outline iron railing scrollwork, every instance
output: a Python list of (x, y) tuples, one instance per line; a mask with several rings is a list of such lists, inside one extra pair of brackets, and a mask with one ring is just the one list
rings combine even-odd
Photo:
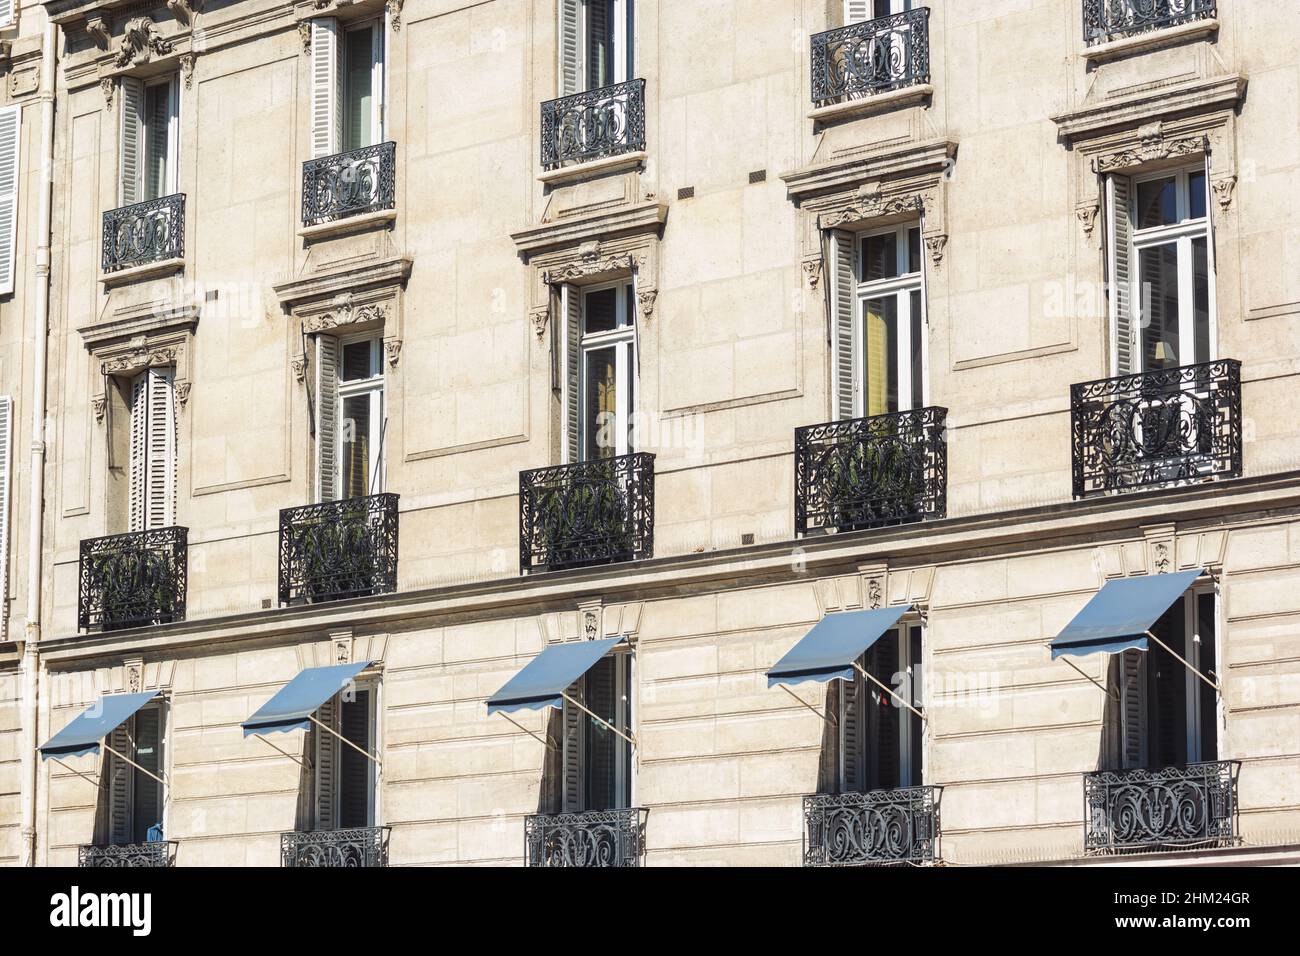
[(398, 550), (398, 494), (384, 493), (280, 510), (278, 595), (280, 604), (313, 603), (390, 593), (396, 590)]
[(178, 193), (121, 207), (103, 213), (102, 244), (102, 273), (107, 274), (150, 263), (184, 258), (184, 229), (185, 195)]
[(1167, 484), (1240, 476), (1242, 468), (1241, 362), (1224, 360), (1134, 374), (1071, 385), (1072, 481), (1075, 498)]
[(930, 67), (928, 25), (929, 8), (921, 7), (905, 12), (836, 28), (811, 37), (811, 94), (814, 105), (821, 106), (930, 82)]
[(1167, 847), (1234, 845), (1241, 841), (1237, 831), (1237, 761), (1215, 761), (1168, 768), (1093, 772), (1084, 774), (1085, 812), (1084, 851), (1088, 854)]
[(646, 145), (645, 80), (636, 79), (543, 102), (541, 106), (541, 165), (547, 171), (570, 163), (577, 163), (644, 150)]
[(946, 512), (946, 408), (930, 406), (914, 410), (798, 428), (795, 433), (795, 522), (798, 535), (830, 529), (841, 532), (944, 517)]
[(390, 826), (303, 832), (286, 832), (281, 834), (281, 854), (282, 868), (378, 868), (388, 866)]
[(526, 865), (534, 867), (640, 867), (645, 849), (645, 828), (648, 811), (642, 807), (585, 812), (527, 816), (525, 823)]
[(1087, 44), (1092, 45), (1120, 38), (1217, 17), (1217, 0), (1082, 0), (1084, 37)]
[(99, 629), (105, 631), (185, 620), (187, 588), (187, 528), (173, 527), (81, 540), (79, 566), (78, 624), (81, 630)]
[(362, 214), (395, 208), (396, 145), (393, 141), (305, 161), (303, 167), (302, 204), (302, 222), (304, 226), (320, 224)]
[(78, 866), (84, 868), (165, 868), (174, 866), (176, 841), (154, 841), (145, 843), (112, 845), (81, 845), (78, 850)]
[(877, 790), (861, 793), (819, 794), (804, 797), (804, 865), (808, 867), (931, 863), (939, 858), (940, 819), (939, 812), (940, 787), (923, 786), (908, 788)]

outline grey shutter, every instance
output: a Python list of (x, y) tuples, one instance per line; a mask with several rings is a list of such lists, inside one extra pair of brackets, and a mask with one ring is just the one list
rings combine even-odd
[(119, 188), (121, 205), (129, 205), (140, 201), (142, 197), (142, 171), (141, 142), (143, 134), (144, 89), (143, 84), (137, 77), (123, 77), (119, 78), (121, 107), (119, 150)]
[[(337, 829), (339, 741), (336, 737), (314, 726), (315, 742), (315, 830), (330, 830)], [(317, 709), (316, 719), (327, 727), (338, 729), (338, 694)]]
[[(343, 829), (370, 826), (371, 761), (353, 748), (339, 743), (337, 780), (339, 795), (338, 826)], [(343, 737), (368, 753), (371, 748), (370, 732), (371, 724), (371, 694), (369, 690), (357, 689), (354, 701), (339, 701), (339, 730)]]
[(575, 285), (564, 285), (561, 292), (564, 327), (564, 463), (574, 463), (582, 459), (581, 384), (580, 376), (581, 356), (581, 292)]
[(316, 379), (317, 413), (316, 443), (317, 501), (330, 501), (338, 498), (337, 448), (338, 440), (338, 399), (337, 376), (338, 344), (336, 337), (322, 334), (317, 336), (316, 349)]
[(1121, 743), (1122, 768), (1143, 768), (1147, 762), (1146, 744), (1147, 740), (1146, 726), (1145, 683), (1146, 654), (1140, 650), (1130, 649), (1122, 652), (1120, 667), (1121, 691), (1120, 695)]
[(22, 108), (15, 106), (0, 110), (0, 295), (12, 293), (15, 287), (16, 220), (18, 201), (21, 120)]
[[(562, 808), (564, 813), (575, 813), (584, 809), (584, 736), (583, 732), (586, 715), (566, 700), (563, 707)], [(569, 689), (569, 696), (580, 702), (584, 702), (584, 681), (581, 679)]]
[(6, 641), (9, 610), (8, 598), (9, 524), (12, 447), (12, 398), (0, 394), (0, 642)]
[(315, 18), (311, 22), (311, 90), (312, 154), (317, 157), (331, 155), (339, 151), (342, 135), (342, 74), (340, 63), (339, 25), (335, 18)]
[(131, 384), (129, 442), (128, 489), (128, 530), (133, 532), (145, 530), (147, 509), (149, 374), (145, 372), (137, 376)]
[[(131, 766), (115, 754), (105, 750), (105, 765), (109, 780), (108, 789), (109, 811), (109, 842), (113, 844), (125, 844), (133, 842), (132, 827), (133, 821), (132, 806), (134, 775)], [(131, 737), (129, 725), (135, 721), (130, 720), (117, 728), (109, 735), (108, 746), (118, 753), (130, 756), (132, 752)]]
[(840, 755), (839, 784), (841, 792), (862, 792), (864, 785), (863, 736), (864, 706), (868, 699), (865, 679), (855, 669), (853, 679), (840, 681), (841, 706), (840, 723)]
[(854, 239), (852, 233), (835, 230), (831, 235), (831, 280), (829, 284), (832, 333), (832, 383), (834, 416), (841, 420), (854, 418), (856, 413), (856, 392), (858, 388), (854, 344), (854, 300), (855, 296)]
[[(134, 719), (134, 737), (135, 751), (133, 758), (142, 767), (161, 777), (163, 768), (162, 755), (162, 710), (158, 707), (152, 706), (139, 710)], [(162, 827), (163, 800), (162, 785), (156, 780), (136, 771), (132, 804), (133, 842), (148, 840), (150, 829), (155, 826)]]
[(583, 58), (581, 24), (581, 10), (582, 0), (559, 0), (559, 60), (560, 96), (572, 95), (581, 91)]
[(1114, 375), (1129, 374), (1138, 370), (1137, 351), (1135, 340), (1136, 325), (1132, 312), (1131, 221), (1129, 211), (1131, 182), (1127, 176), (1112, 175), (1107, 178), (1107, 257), (1110, 292), (1109, 298), (1114, 348)]

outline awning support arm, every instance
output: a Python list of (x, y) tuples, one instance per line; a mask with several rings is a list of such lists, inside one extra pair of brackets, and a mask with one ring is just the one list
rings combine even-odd
[(1068, 658), (1063, 656), (1060, 659), (1082, 676), (1095, 685), (1116, 702), (1120, 701), (1119, 694), (1107, 688), (1094, 678), (1072, 663)]
[(133, 767), (156, 781), (164, 787), (168, 787), (165, 779), (150, 771), (124, 755), (110, 747), (105, 741), (102, 745), (104, 749), (113, 754)]
[(1151, 631), (1146, 631), (1147, 636), (1158, 644), (1178, 660), (1190, 671), (1198, 677), (1214, 690), (1220, 696), (1222, 692), (1220, 686), (1194, 667), (1183, 657), (1154, 635)]
[(924, 721), (927, 719), (923, 713), (915, 708), (912, 704), (896, 692), (869, 673), (860, 665), (854, 660), (853, 667), (864, 677), (875, 684)]
[(530, 730), (512, 718), (503, 711), (499, 714), (518, 728), (531, 736), (540, 742), (549, 749), (555, 751), (559, 750), (558, 746), (550, 740), (542, 737), (535, 732)]
[(784, 684), (779, 684), (780, 687), (799, 703), (810, 710), (829, 725), (834, 727), (835, 723), (829, 715), (824, 713), (809, 703), (805, 701)]
[(254, 736), (265, 743), (273, 749), (292, 760), (305, 770), (310, 770), (306, 763), (300, 758), (277, 746), (261, 734), (254, 733)]
[(90, 783), (98, 789), (101, 786), (100, 781), (68, 765), (56, 757), (50, 757), (53, 760), (65, 769), (75, 774)]
[(570, 696), (566, 692), (560, 695), (567, 701), (586, 713), (593, 719), (625, 740), (636, 748), (636, 742), (634, 738), (626, 734), (602, 718), (597, 715), (588, 708)]
[(319, 728), (329, 733), (361, 754), (376, 764), (377, 767), (382, 767), (382, 763), (378, 757), (370, 753), (353, 742), (344, 737), (336, 731), (319, 721), (314, 715), (308, 715), (308, 719)]

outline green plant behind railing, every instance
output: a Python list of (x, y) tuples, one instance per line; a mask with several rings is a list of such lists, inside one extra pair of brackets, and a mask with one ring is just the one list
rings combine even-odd
[(375, 537), (367, 504), (344, 505), (336, 514), (318, 516), (293, 528), (290, 547), (293, 563), (300, 571), (303, 589), (310, 601), (365, 594), (376, 586), (378, 563), (375, 551)]
[(576, 476), (561, 476), (558, 482), (538, 489), (535, 499), (535, 540), (548, 565), (561, 565), (586, 560), (620, 559), (632, 556), (635, 549), (635, 533), (632, 526), (630, 502), (619, 476), (617, 463), (613, 461), (585, 462)]
[(915, 453), (910, 449), (913, 439), (895, 434), (842, 442), (832, 447), (823, 462), (822, 477), (829, 522), (838, 528), (845, 529), (881, 520), (906, 517), (923, 511), (924, 475)]
[(169, 620), (174, 608), (174, 575), (166, 556), (155, 551), (144, 549), (129, 549), (92, 555), (89, 560), (89, 584), (91, 593), (99, 595), (101, 626), (105, 628), (147, 623), (154, 619)]

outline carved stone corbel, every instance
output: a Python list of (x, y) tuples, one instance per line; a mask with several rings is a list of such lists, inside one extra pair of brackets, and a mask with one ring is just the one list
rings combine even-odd
[(546, 305), (532, 309), (529, 314), (530, 321), (536, 335), (539, 340), (544, 337), (550, 318), (550, 306)]
[(1076, 207), (1075, 214), (1083, 229), (1085, 238), (1090, 239), (1092, 235), (1100, 209), (1100, 203), (1094, 200), (1079, 203)]
[(163, 38), (158, 32), (155, 23), (147, 16), (138, 16), (129, 20), (124, 28), (120, 49), (114, 61), (115, 68), (122, 69), (138, 64), (148, 63), (155, 57), (166, 56), (174, 50), (172, 42)]
[(385, 5), (392, 28), (396, 32), (400, 32), (401, 24), (401, 16), (404, 0), (386, 0)]
[(926, 236), (924, 240), (928, 252), (930, 256), (932, 265), (935, 270), (939, 269), (943, 260), (949, 235), (945, 233), (939, 233), (931, 236)]
[(185, 381), (177, 381), (175, 384), (175, 392), (177, 408), (179, 412), (183, 413), (186, 409), (191, 388), (192, 383)]
[(656, 305), (658, 292), (656, 288), (652, 287), (643, 288), (637, 287), (637, 296), (641, 317), (645, 319), (649, 319), (653, 317), (654, 311)]
[(823, 264), (821, 253), (816, 253), (804, 257), (801, 263), (802, 271), (810, 291), (816, 291), (822, 274)]
[(1221, 210), (1226, 211), (1231, 203), (1237, 180), (1235, 174), (1212, 180), (1211, 187)]
[(116, 79), (109, 77), (105, 77), (100, 80), (100, 88), (104, 96), (106, 109), (111, 109), (113, 104), (113, 100), (116, 84)]
[(192, 85), (194, 69), (197, 57), (195, 53), (188, 53), (183, 55), (179, 59), (179, 66), (185, 89), (190, 89)]
[(106, 17), (102, 14), (94, 14), (87, 17), (85, 25), (85, 31), (99, 49), (107, 49), (110, 39), (110, 29)]
[(395, 368), (398, 363), (402, 347), (402, 340), (394, 338), (384, 340), (383, 345), (386, 359), (390, 368)]
[(92, 411), (96, 424), (102, 425), (105, 419), (107, 406), (107, 396), (104, 394), (94, 395), (91, 401)]
[(311, 48), (311, 44), (312, 28), (310, 20), (303, 19), (298, 22), (298, 29), (303, 48), (304, 53), (309, 52)]
[(179, 20), (187, 25), (192, 23), (196, 10), (189, 0), (166, 0), (166, 5), (170, 12)]
[(305, 354), (300, 353), (292, 357), (290, 364), (292, 373), (296, 381), (300, 384), (304, 383), (305, 379), (307, 361)]

